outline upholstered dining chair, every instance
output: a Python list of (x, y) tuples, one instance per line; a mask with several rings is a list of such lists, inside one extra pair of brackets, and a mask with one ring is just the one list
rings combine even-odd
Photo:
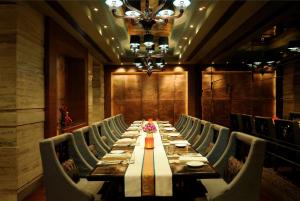
[(197, 148), (201, 145), (207, 134), (210, 126), (212, 124), (209, 122), (204, 120), (200, 120), (201, 124), (201, 128), (200, 131), (201, 133), (195, 136), (194, 141), (190, 142), (192, 147), (196, 150), (197, 150)]
[(241, 114), (235, 113), (231, 113), (230, 116), (230, 130), (233, 131), (241, 131), (242, 129), (242, 123)]
[(223, 153), (227, 145), (229, 137), (229, 128), (219, 125), (215, 124), (211, 124), (211, 125), (207, 134), (201, 145), (197, 148), (197, 151), (203, 155), (207, 157), (208, 161), (212, 164), (214, 164), (220, 157)]
[(125, 127), (128, 125), (124, 125), (122, 122), (121, 117), (122, 119), (121, 114), (119, 114), (114, 116), (115, 117), (115, 121), (120, 129), (121, 132), (125, 132), (128, 127)]
[(181, 132), (185, 126), (186, 123), (188, 119), (188, 116), (183, 114), (182, 115), (182, 119), (180, 123), (181, 124), (179, 124), (175, 127), (178, 132)]
[(121, 127), (117, 122), (117, 118), (118, 117), (114, 116), (111, 118), (111, 122), (110, 123), (115, 130), (118, 135), (121, 136), (124, 132)]
[(118, 117), (120, 122), (123, 126), (126, 130), (129, 126), (126, 124), (124, 117), (124, 115), (123, 114), (119, 114)]
[(273, 121), (271, 117), (254, 116), (255, 131), (256, 135), (260, 137), (267, 138), (271, 138), (276, 139), (276, 135), (275, 126)]
[(105, 136), (106, 136), (108, 144), (110, 145), (108, 146), (112, 146), (118, 139), (117, 136), (114, 135), (110, 129), (109, 123), (108, 123), (107, 119), (105, 119), (102, 121), (101, 134)]
[(259, 199), (261, 179), (262, 172), (265, 153), (265, 140), (239, 132), (232, 132), (230, 138), (229, 142), (224, 152), (218, 161), (214, 165), (215, 169), (221, 174), (223, 178), (211, 179), (200, 179), (207, 191), (206, 195), (206, 199), (210, 201), (258, 201)]
[(180, 114), (180, 115), (177, 121), (174, 125), (174, 126), (178, 131), (180, 124), (181, 126), (183, 119), (184, 121), (184, 114)]
[(118, 139), (121, 138), (123, 132), (119, 130), (118, 126), (115, 124), (115, 116), (113, 117), (111, 117), (107, 119), (108, 124), (110, 129), (112, 132)]
[[(40, 142), (40, 150), (42, 162), (44, 183), (46, 200), (49, 201), (88, 201), (101, 200), (101, 194), (98, 194), (101, 188), (102, 188), (103, 182), (97, 181), (88, 181), (83, 177), (87, 175), (92, 169), (92, 168), (84, 159), (81, 155), (75, 143), (73, 135), (69, 133), (65, 133), (51, 138), (45, 139)], [(77, 182), (71, 178), (65, 170), (62, 164), (63, 164), (67, 161), (73, 161), (77, 168), (79, 176), (79, 180)]]
[(193, 142), (197, 135), (198, 134), (200, 133), (201, 127), (201, 123), (200, 119), (193, 117), (192, 118), (192, 123), (193, 121), (192, 127), (185, 137), (184, 138), (190, 142)]
[(90, 132), (90, 127), (88, 126), (84, 126), (86, 127), (83, 127), (73, 131), (75, 142), (80, 152), (84, 159), (88, 162), (90, 166), (95, 167), (99, 160), (97, 159), (105, 155), (106, 151), (105, 150), (101, 151), (99, 156), (94, 152), (98, 152), (97, 151), (96, 145), (91, 143), (91, 137), (93, 134), (93, 132)]
[(188, 133), (192, 127), (193, 121), (192, 123), (192, 118), (193, 117), (189, 116), (188, 115), (187, 120), (182, 130), (180, 131), (181, 135), (185, 137)]
[(107, 152), (108, 152), (112, 149), (111, 148), (108, 144), (107, 142), (106, 144), (107, 138), (106, 136), (102, 136), (101, 133), (102, 122), (100, 121), (98, 122), (96, 122), (91, 125), (92, 129), (94, 133), (94, 134), (98, 140), (98, 141), (106, 151)]

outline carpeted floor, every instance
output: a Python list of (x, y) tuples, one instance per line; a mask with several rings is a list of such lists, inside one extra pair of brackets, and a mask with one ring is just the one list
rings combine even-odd
[[(263, 174), (262, 175), (262, 179), (261, 192), (260, 201), (300, 201), (300, 188), (297, 182), (299, 182), (298, 179), (298, 172), (294, 173), (293, 175), (293, 171), (288, 170), (289, 174), (289, 175), (284, 174), (284, 171), (280, 171), (276, 172), (271, 168), (264, 168)], [(23, 201), (45, 201), (45, 197), (44, 195), (45, 191), (42, 185), (40, 188), (39, 188), (32, 194)], [(288, 180), (289, 177), (292, 177), (292, 180)], [(292, 171), (292, 175), (291, 174)]]

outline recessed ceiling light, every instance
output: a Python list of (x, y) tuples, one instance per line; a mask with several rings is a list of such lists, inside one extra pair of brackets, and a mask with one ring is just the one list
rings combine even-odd
[(117, 49), (119, 49), (119, 46), (117, 46)]
[(95, 7), (93, 10), (96, 12), (98, 11), (98, 8)]
[(183, 37), (184, 40), (187, 40), (189, 38), (187, 37)]
[(106, 29), (109, 27), (106, 25), (102, 26)]
[(180, 44), (179, 48), (181, 49), (182, 47)]
[(190, 25), (190, 28), (194, 28), (194, 25)]
[(110, 39), (114, 40), (116, 38), (113, 37)]
[(122, 57), (124, 54), (125, 53), (121, 53)]
[(197, 10), (202, 11), (206, 9), (206, 7), (204, 6), (201, 7)]

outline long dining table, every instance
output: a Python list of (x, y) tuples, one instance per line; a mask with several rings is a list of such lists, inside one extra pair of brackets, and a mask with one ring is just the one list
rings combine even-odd
[[(169, 193), (167, 185), (172, 185), (198, 179), (219, 178), (220, 176), (210, 163), (195, 150), (192, 147), (184, 138), (181, 134), (176, 131), (169, 123), (164, 121), (158, 122), (153, 122), (157, 129), (154, 135), (154, 149), (149, 149), (145, 148), (145, 138), (147, 135), (142, 128), (148, 121), (135, 121), (123, 135), (121, 139), (114, 144), (110, 153), (106, 154), (98, 163), (86, 178), (91, 181), (115, 181), (123, 183), (125, 187), (125, 197), (153, 196), (172, 196), (172, 186)], [(198, 157), (204, 158), (202, 165), (198, 166), (192, 166)], [(142, 188), (134, 191), (129, 188)], [(168, 180), (168, 174), (171, 179)], [(156, 174), (161, 176), (153, 176)], [(133, 179), (135, 175), (137, 178)]]

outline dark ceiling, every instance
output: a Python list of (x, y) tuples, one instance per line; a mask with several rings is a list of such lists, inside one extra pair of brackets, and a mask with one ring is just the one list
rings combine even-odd
[[(205, 64), (211, 63), (242, 62), (253, 57), (270, 54), (274, 56), (282, 58), (286, 57), (286, 46), (290, 40), (300, 40), (300, 2), (294, 1), (253, 1), (229, 0), (225, 1), (199, 0), (192, 0), (191, 6), (185, 11), (183, 17), (170, 22), (168, 27), (154, 26), (152, 32), (168, 34), (170, 45), (170, 50), (166, 58), (168, 63)], [(75, 1), (51, 0), (53, 1), (37, 2), (31, 3), (46, 14), (52, 17), (76, 37), (83, 41), (88, 46), (91, 51), (96, 53), (100, 61), (108, 65), (123, 64), (131, 64), (133, 60), (133, 55), (130, 50), (129, 43), (129, 35), (134, 31), (140, 31), (141, 27), (129, 27), (128, 23), (123, 19), (117, 19), (113, 17), (109, 9), (102, 0), (97, 0)], [(151, 0), (151, 5), (155, 6), (158, 0)], [(206, 8), (201, 10), (202, 6)], [(122, 10), (117, 11), (122, 13)], [(94, 10), (96, 7), (98, 11)]]

